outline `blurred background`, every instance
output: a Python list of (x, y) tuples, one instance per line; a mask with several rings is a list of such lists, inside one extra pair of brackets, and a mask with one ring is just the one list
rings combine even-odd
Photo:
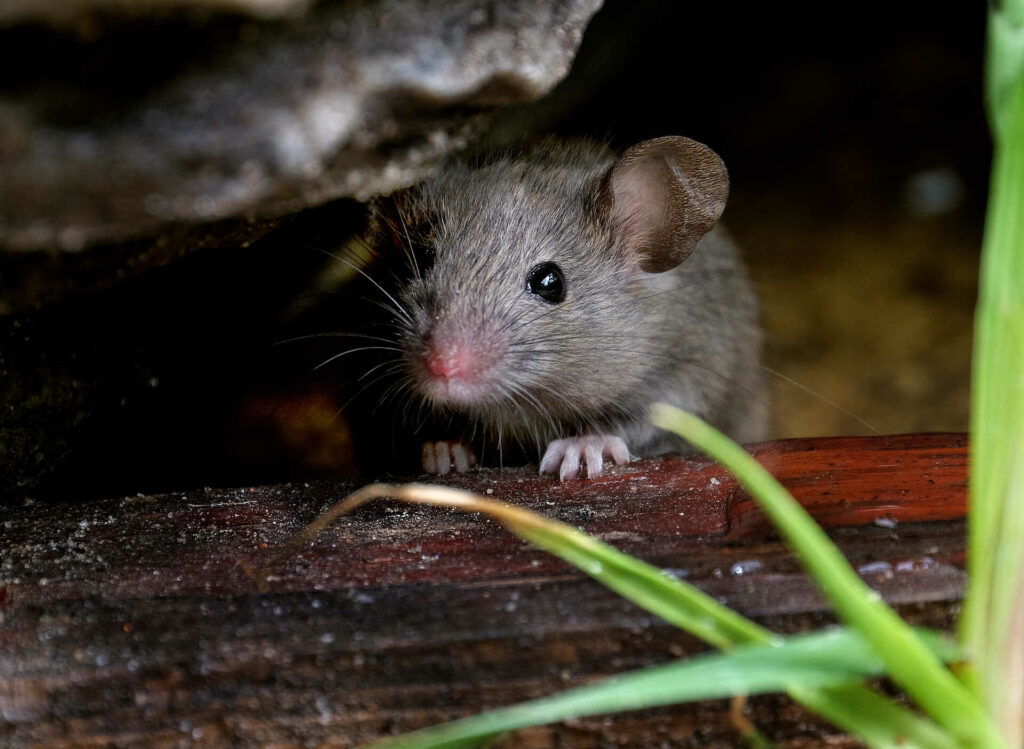
[[(598, 137), (620, 148), (650, 137), (677, 133), (708, 143), (731, 169), (732, 191), (724, 221), (742, 245), (762, 300), (776, 437), (963, 430), (967, 429), (972, 320), (990, 151), (981, 98), (984, 9), (867, 2), (838, 17), (809, 2), (775, 5), (608, 0), (589, 23), (569, 75), (541, 100), (505, 107), (479, 126), (472, 137), (498, 146), (549, 133)], [(320, 328), (311, 314), (323, 276), (323, 246), (337, 246), (361, 226), (362, 208), (355, 200), (340, 200), (238, 228), (220, 223), (215, 242), (194, 231), (120, 243), (135, 258), (164, 251), (160, 265), (115, 283), (74, 254), (75, 273), (107, 280), (49, 299), (44, 293), (0, 316), (0, 402), (6, 501), (66, 499), (355, 475), (362, 461), (337, 392), (312, 372), (313, 351), (274, 342)], [(117, 32), (24, 25), (0, 29), (1, 91), (9, 102), (23, 95), (46, 101), (55, 121), (108, 117), (110, 111), (74, 109), (74, 91), (103, 83), (105, 106), (116, 112), (119, 102), (217, 54), (218, 45), (248, 43), (280, 20), (254, 20), (219, 11)], [(7, 290), (56, 282), (14, 251), (1, 266)], [(146, 44), (175, 50), (158, 66), (139, 72), (121, 64)], [(16, 128), (0, 129), (0, 149), (18, 140)], [(176, 251), (174, 242), (204, 251)]]

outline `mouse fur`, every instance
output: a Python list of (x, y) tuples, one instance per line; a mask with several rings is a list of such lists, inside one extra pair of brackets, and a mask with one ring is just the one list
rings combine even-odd
[[(648, 140), (618, 155), (604, 145), (588, 141), (548, 141), (536, 147), (453, 162), (422, 184), (376, 202), (367, 239), (377, 247), (393, 244), (409, 257), (409, 275), (393, 295), (403, 311), (394, 316), (401, 398), (419, 404), (407, 413), (427, 412), (462, 419), (464, 430), (424, 444), (423, 469), (436, 474), (468, 469), (476, 461), (472, 441), (517, 443), (541, 460), (541, 468), (566, 478), (601, 475), (604, 456), (616, 461), (688, 449), (684, 442), (648, 424), (647, 408), (660, 400), (693, 412), (741, 443), (764, 438), (766, 411), (759, 365), (761, 340), (756, 296), (735, 244), (717, 223), (728, 193), (728, 177), (718, 157), (706, 147), (683, 137)], [(556, 304), (530, 292), (530, 271), (550, 262), (562, 273), (564, 299)]]

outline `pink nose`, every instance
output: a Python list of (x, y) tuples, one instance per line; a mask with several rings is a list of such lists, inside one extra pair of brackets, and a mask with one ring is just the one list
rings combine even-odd
[(457, 344), (439, 345), (432, 343), (424, 355), (424, 362), (427, 369), (430, 373), (439, 378), (466, 378), (473, 370), (473, 357), (465, 347)]

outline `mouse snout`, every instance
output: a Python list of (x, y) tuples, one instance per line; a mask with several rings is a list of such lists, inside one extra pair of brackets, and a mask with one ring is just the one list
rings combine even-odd
[(430, 374), (440, 379), (472, 379), (476, 372), (478, 361), (465, 341), (439, 341), (433, 338), (427, 345), (423, 357), (425, 367)]
[(426, 337), (418, 354), (418, 373), (413, 378), (414, 386), (424, 395), (436, 403), (473, 407), (494, 399), (496, 382), (502, 375), (505, 357), (505, 346), (501, 344), (497, 336), (483, 334), (481, 330), (449, 329), (435, 330)]

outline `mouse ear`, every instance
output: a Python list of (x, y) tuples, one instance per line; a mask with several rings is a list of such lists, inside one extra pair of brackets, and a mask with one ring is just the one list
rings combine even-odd
[(664, 272), (677, 266), (690, 255), (703, 235), (713, 227), (723, 212), (729, 189), (728, 173), (721, 159), (707, 147), (688, 138), (672, 136), (645, 141), (625, 151), (610, 168), (603, 181), (602, 188), (614, 229), (626, 251), (638, 257), (641, 269), (648, 272)]

